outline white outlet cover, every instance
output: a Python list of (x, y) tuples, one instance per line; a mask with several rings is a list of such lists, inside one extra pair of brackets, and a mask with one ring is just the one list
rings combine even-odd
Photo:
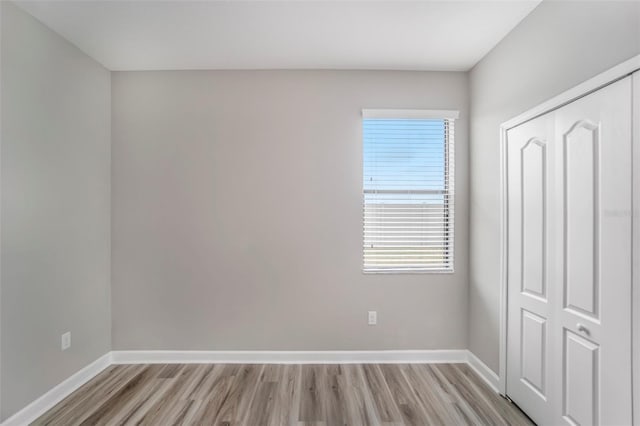
[(61, 337), (61, 350), (64, 350), (62, 351), (69, 349), (71, 345), (71, 332), (65, 332)]
[(376, 325), (377, 323), (377, 311), (368, 311), (368, 325)]

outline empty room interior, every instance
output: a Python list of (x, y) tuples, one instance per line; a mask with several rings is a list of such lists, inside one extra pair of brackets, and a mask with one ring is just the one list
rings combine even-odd
[(640, 1), (552, 0), (120, 0), (1, 0), (0, 11), (0, 425), (322, 425), (640, 425)]

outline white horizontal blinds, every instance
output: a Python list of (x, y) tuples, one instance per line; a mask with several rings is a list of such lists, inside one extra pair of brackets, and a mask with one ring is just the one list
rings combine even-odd
[(381, 118), (364, 114), (363, 124), (364, 254), (364, 272), (441, 271), (453, 271), (454, 215), (454, 118)]

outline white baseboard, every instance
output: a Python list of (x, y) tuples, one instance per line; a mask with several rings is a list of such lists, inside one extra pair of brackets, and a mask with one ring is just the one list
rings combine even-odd
[(59, 384), (6, 420), (0, 426), (22, 426), (31, 423), (62, 400), (98, 374), (112, 364), (111, 353), (107, 353), (83, 368)]
[(117, 364), (176, 363), (245, 363), (268, 364), (310, 364), (361, 363), (467, 363), (467, 350), (389, 350), (387, 351), (112, 351), (112, 363)]
[(474, 354), (470, 351), (466, 351), (468, 352), (468, 364), (496, 393), (500, 393), (499, 390), (499, 376), (491, 369), (485, 364)]
[(245, 363), (268, 364), (296, 364), (377, 363), (467, 363), (494, 390), (498, 393), (498, 376), (469, 350), (397, 350), (375, 351), (111, 351), (82, 369), (3, 422), (0, 426), (20, 426), (29, 424), (92, 378), (112, 364), (192, 363)]

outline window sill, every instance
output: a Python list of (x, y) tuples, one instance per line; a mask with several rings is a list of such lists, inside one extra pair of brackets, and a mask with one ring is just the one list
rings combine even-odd
[(410, 275), (415, 274), (419, 275), (430, 274), (452, 274), (456, 271), (453, 269), (442, 269), (440, 270), (362, 270), (363, 275), (393, 274), (396, 275)]

